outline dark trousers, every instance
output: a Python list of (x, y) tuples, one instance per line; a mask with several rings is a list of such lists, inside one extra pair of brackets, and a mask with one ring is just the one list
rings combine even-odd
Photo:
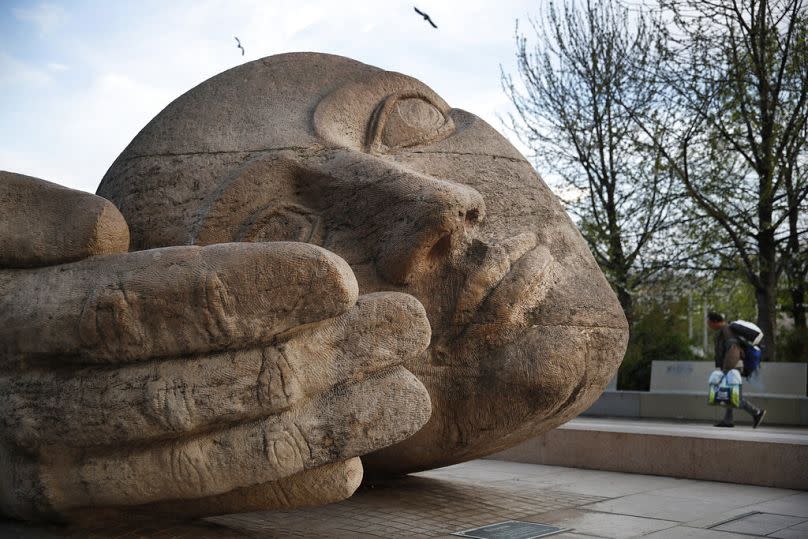
[[(742, 397), (740, 403), (740, 408), (741, 408), (748, 413), (753, 417), (760, 413), (760, 409), (748, 400)], [(733, 423), (733, 407), (727, 407), (725, 411), (725, 415), (723, 421), (725, 423)]]

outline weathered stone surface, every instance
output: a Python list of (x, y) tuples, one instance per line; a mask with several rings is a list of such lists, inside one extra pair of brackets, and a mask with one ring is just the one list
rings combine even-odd
[[(4, 175), (0, 180), (0, 200), (17, 200), (24, 206), (0, 214), (0, 232), (23, 231), (30, 238), (45, 238), (33, 249), (16, 249), (7, 237), (0, 280), (0, 513), (23, 519), (91, 518), (114, 512), (191, 516), (264, 508), (287, 508), (335, 501), (349, 496), (361, 481), (361, 462), (355, 458), (409, 437), (427, 421), (431, 408), (426, 388), (400, 364), (427, 349), (431, 330), (423, 307), (414, 297), (391, 291), (358, 296), (358, 284), (348, 264), (332, 252), (307, 243), (226, 243), (207, 246), (179, 246), (128, 253), (123, 216), (101, 197), (60, 188), (30, 177)], [(60, 221), (77, 212), (77, 227), (66, 221), (53, 237)]]
[(21, 205), (0, 218), (0, 512), (22, 518), (67, 518), (124, 511), (198, 515), (325, 503), (351, 495), (361, 476), (358, 455), (370, 473), (402, 473), (454, 463), (503, 449), (566, 421), (590, 405), (612, 377), (625, 349), (628, 328), (618, 303), (577, 230), (528, 162), (498, 132), (470, 113), (452, 108), (418, 80), (332, 55), (299, 53), (264, 58), (222, 73), (181, 96), (149, 123), (112, 165), (97, 192), (120, 209), (120, 214), (101, 199), (12, 174), (0, 177), (0, 202)]
[[(35, 267), (78, 260), (90, 256), (126, 251), (129, 243), (129, 231), (124, 219), (118, 210), (107, 200), (27, 176), (0, 170), (0, 209), (4, 215), (0, 220), (0, 268)], [(35, 219), (37, 226), (30, 226)]]
[(184, 500), (173, 500), (137, 506), (127, 506), (124, 511), (120, 508), (80, 508), (67, 513), (77, 526), (98, 526), (99, 522), (116, 523), (144, 519), (150, 523), (162, 519), (176, 520), (242, 512), (297, 509), (303, 507), (313, 507), (341, 501), (351, 496), (360, 484), (364, 473), (359, 456), (351, 459), (306, 470), (279, 480), (240, 488), (218, 495), (195, 499), (191, 502)]
[(136, 248), (228, 242), (298, 241), (317, 244), (347, 260), (358, 281), (360, 293), (395, 291), (412, 295), (423, 304), (433, 330), (430, 348), (405, 364), (428, 388), (433, 406), (430, 422), (414, 436), (363, 458), (367, 473), (398, 473), (440, 466), (498, 451), (564, 422), (589, 406), (610, 380), (624, 353), (628, 327), (618, 303), (578, 231), (532, 167), (499, 133), (473, 114), (449, 106), (427, 86), (410, 77), (326, 54), (298, 53), (270, 57), (234, 68), (205, 82), (181, 96), (147, 125), (112, 165), (97, 193), (113, 201), (127, 218)]

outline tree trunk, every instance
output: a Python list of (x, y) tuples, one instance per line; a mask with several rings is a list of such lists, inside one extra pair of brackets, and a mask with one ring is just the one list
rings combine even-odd
[(808, 328), (806, 326), (805, 285), (805, 279), (790, 283), (790, 292), (792, 304), (790, 309), (794, 322), (794, 332), (788, 344), (788, 350), (791, 361), (803, 361), (808, 358)]
[(806, 280), (805, 261), (801, 260), (799, 224), (799, 214), (800, 206), (798, 202), (797, 194), (793, 184), (793, 170), (787, 170), (785, 183), (787, 191), (789, 212), (788, 219), (789, 226), (788, 255), (791, 259), (786, 264), (785, 268), (792, 302), (791, 311), (796, 332), (808, 332), (806, 321), (805, 288)]
[(806, 320), (805, 291), (805, 287), (803, 282), (799, 282), (791, 285), (790, 292), (792, 303), (791, 308), (791, 312), (794, 323), (795, 331), (808, 331), (808, 324)]
[(758, 312), (756, 323), (764, 333), (762, 344), (762, 360), (767, 361), (776, 361), (776, 346), (775, 342), (776, 324), (776, 287), (773, 279), (769, 278), (765, 282), (767, 286), (756, 289), (756, 297)]
[(619, 284), (615, 287), (616, 294), (627, 319), (630, 329), (634, 320), (633, 305), (633, 300), (631, 295), (626, 286)]

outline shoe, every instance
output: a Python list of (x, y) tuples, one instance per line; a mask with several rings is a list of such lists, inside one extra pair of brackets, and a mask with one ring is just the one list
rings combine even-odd
[(759, 410), (753, 417), (753, 429), (758, 427), (762, 421), (765, 416), (766, 412), (765, 408), (764, 410)]
[(714, 427), (718, 427), (733, 428), (734, 426), (734, 424), (733, 423), (729, 423), (722, 421), (714, 425)]

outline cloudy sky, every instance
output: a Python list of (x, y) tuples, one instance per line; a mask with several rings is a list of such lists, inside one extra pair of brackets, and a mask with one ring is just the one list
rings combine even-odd
[[(499, 118), (511, 110), (499, 84), (500, 65), (510, 72), (514, 69), (514, 22), (538, 11), (541, 0), (424, 0), (415, 5), (431, 15), (440, 29), (434, 30), (413, 11), (412, 1), (314, 0), (223, 0), (111, 2), (83, 0), (52, 2), (0, 0), (0, 169), (23, 173), (92, 192), (113, 160), (141, 128), (169, 102), (198, 83), (232, 66), (268, 55), (292, 51), (317, 51), (345, 55), (376, 66), (409, 74), (427, 83), (453, 106), (474, 112), (502, 130)], [(236, 47), (234, 36), (238, 36), (247, 51), (244, 57)]]

